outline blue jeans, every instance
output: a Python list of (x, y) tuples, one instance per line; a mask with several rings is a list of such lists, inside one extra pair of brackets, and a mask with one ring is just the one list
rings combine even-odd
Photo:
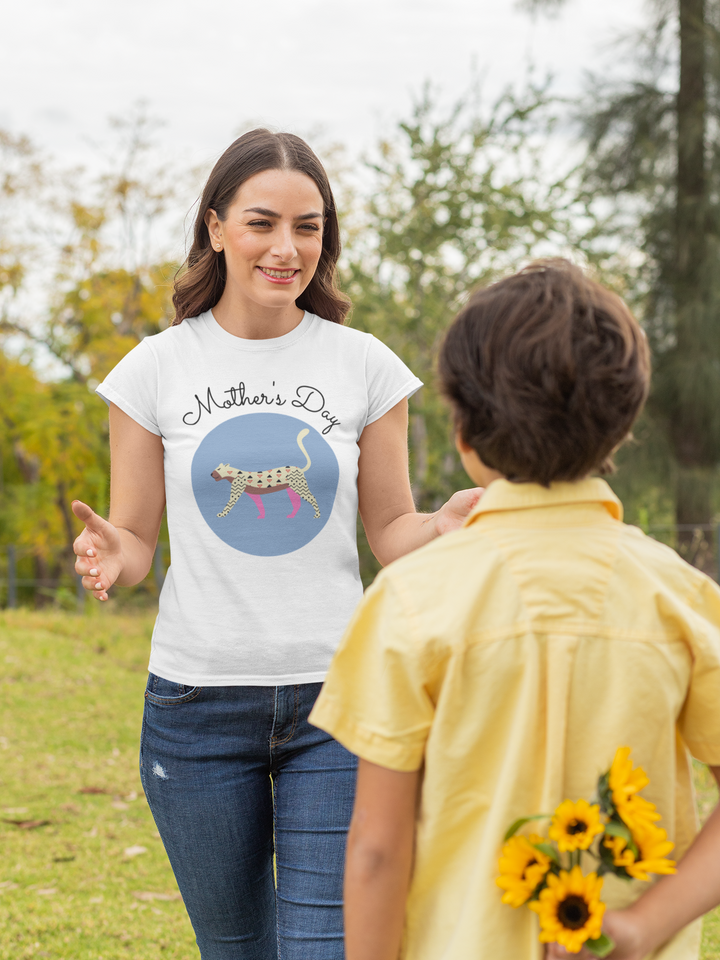
[(150, 675), (146, 689), (140, 760), (143, 787), (194, 928), (202, 960), (341, 960), (344, 956), (342, 912), (342, 881), (346, 835), (352, 810), (357, 759), (326, 734), (306, 722), (321, 687), (320, 683), (269, 687), (190, 687)]

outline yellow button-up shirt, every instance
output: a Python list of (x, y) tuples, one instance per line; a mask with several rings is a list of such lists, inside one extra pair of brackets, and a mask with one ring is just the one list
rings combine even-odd
[[(652, 781), (642, 794), (656, 804), (679, 857), (697, 831), (691, 783), (690, 754), (707, 763), (720, 766), (720, 588), (669, 549), (622, 522), (622, 506), (604, 480), (541, 485), (493, 481), (463, 527), (390, 565), (367, 591), (335, 657), (311, 720), (365, 760), (402, 772), (424, 768), (413, 877), (408, 900), (402, 958), (413, 960), (535, 960), (541, 956), (534, 913), (504, 905), (495, 881), (503, 834), (515, 818), (554, 809), (564, 799), (593, 798), (598, 775), (609, 767), (618, 746), (631, 746), (633, 763), (642, 765)], [(697, 958), (698, 927), (695, 923), (654, 955), (665, 960)], [(607, 877), (602, 897), (611, 907), (634, 900), (647, 885)]]

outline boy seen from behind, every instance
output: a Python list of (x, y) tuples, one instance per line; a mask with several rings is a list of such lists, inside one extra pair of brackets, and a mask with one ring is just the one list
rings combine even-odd
[(486, 490), (464, 527), (389, 565), (366, 593), (337, 653), (311, 719), (361, 758), (346, 864), (346, 960), (527, 960), (568, 955), (562, 947), (540, 945), (535, 913), (503, 905), (496, 881), (504, 834), (512, 821), (532, 813), (554, 810), (564, 799), (592, 799), (599, 774), (608, 769), (618, 748), (626, 745), (650, 778), (642, 795), (655, 804), (678, 861), (677, 872), (652, 885), (608, 876), (604, 880), (605, 930), (615, 941), (616, 960), (691, 960), (699, 954), (699, 917), (720, 902), (720, 809), (716, 809), (697, 838), (690, 755), (709, 765), (720, 783), (720, 588), (670, 550), (622, 522), (622, 506), (606, 482), (590, 475), (612, 470), (611, 454), (628, 434), (647, 396), (650, 369), (646, 339), (623, 301), (562, 260), (540, 262), (475, 294), (448, 331), (440, 356), (440, 382), (453, 410), (457, 447), (468, 475)]

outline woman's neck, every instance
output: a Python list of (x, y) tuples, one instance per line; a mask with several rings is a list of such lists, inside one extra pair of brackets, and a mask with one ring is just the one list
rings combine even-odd
[(240, 338), (251, 340), (274, 339), (285, 335), (295, 329), (303, 319), (304, 311), (293, 303), (276, 308), (261, 305), (253, 301), (247, 301), (242, 297), (236, 296), (226, 287), (221, 299), (212, 309), (213, 316), (219, 325), (229, 333)]

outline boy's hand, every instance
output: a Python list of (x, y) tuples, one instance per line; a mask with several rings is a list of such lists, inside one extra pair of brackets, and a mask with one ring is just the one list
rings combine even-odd
[[(607, 955), (606, 960), (640, 960), (647, 955), (647, 951), (640, 945), (640, 936), (636, 922), (625, 910), (607, 910), (603, 922), (603, 932), (615, 942), (615, 947), (611, 953)], [(585, 948), (578, 953), (571, 953), (557, 943), (546, 945), (545, 956), (546, 960), (597, 960), (596, 956)]]
[[(606, 960), (641, 960), (691, 922), (717, 906), (720, 901), (720, 804), (718, 804), (689, 848), (678, 862), (675, 874), (662, 877), (645, 891), (633, 904), (622, 910), (608, 910), (603, 919), (603, 930), (617, 945)], [(545, 957), (549, 960), (574, 957), (580, 960), (592, 960), (592, 955), (585, 948), (577, 954), (571, 954), (555, 943), (546, 948)], [(711, 766), (710, 770), (720, 786), (720, 766)]]
[(452, 495), (448, 501), (442, 506), (435, 516), (435, 527), (439, 535), (454, 531), (463, 525), (467, 517), (479, 500), (485, 489), (481, 487), (476, 487), (459, 491)]

